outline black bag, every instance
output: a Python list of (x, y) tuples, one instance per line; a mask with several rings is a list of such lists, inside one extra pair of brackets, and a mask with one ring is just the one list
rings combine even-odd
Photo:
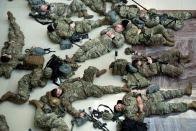
[(142, 122), (137, 121), (129, 119), (130, 118), (125, 118), (125, 121), (124, 119), (121, 125), (121, 130), (119, 131), (147, 131), (147, 124)]

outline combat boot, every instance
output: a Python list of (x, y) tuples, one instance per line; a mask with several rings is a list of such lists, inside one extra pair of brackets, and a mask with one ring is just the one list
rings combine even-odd
[(96, 74), (96, 77), (98, 77), (104, 74), (104, 72), (105, 74), (107, 70), (105, 69), (101, 69), (103, 70), (99, 70)]
[(196, 10), (191, 10), (193, 11), (188, 11), (191, 13), (191, 17), (194, 18), (196, 18)]
[(190, 81), (184, 90), (185, 95), (190, 96), (192, 93), (192, 83)]
[(165, 41), (167, 42), (163, 43), (163, 45), (167, 46), (171, 46), (170, 47), (175, 45), (175, 43), (173, 42)]
[(43, 103), (39, 102), (41, 101), (35, 100), (30, 100), (29, 103), (30, 104), (36, 107), (37, 108), (42, 108), (43, 107)]
[(1, 98), (2, 103), (4, 101), (5, 101), (10, 98), (14, 98), (15, 96), (16, 95), (11, 92), (9, 90), (8, 92), (4, 94)]
[(188, 104), (188, 108), (191, 109), (196, 110), (196, 101), (192, 101), (192, 102)]
[(83, 16), (85, 19), (89, 19), (93, 18), (93, 15), (89, 15), (87, 12), (87, 10), (83, 11), (82, 12)]
[(78, 16), (79, 18), (83, 17), (83, 13), (82, 12), (78, 12)]
[(190, 55), (185, 55), (181, 57), (180, 62), (181, 63), (188, 63), (192, 60), (191, 59)]

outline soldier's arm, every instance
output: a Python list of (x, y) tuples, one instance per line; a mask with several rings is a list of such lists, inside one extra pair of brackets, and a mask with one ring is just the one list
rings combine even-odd
[(145, 113), (144, 112), (134, 113), (128, 112), (130, 113), (125, 113), (125, 116), (129, 118), (130, 119), (132, 119), (138, 121), (143, 121), (145, 116)]
[(80, 117), (80, 112), (72, 106), (72, 105), (69, 101), (65, 100), (63, 100), (62, 103), (63, 104), (65, 109), (66, 109), (68, 113), (74, 117)]
[(112, 38), (112, 41), (115, 47), (118, 48), (122, 47), (124, 44), (125, 40), (123, 35), (121, 34), (117, 34), (117, 36), (116, 34), (114, 38)]
[(78, 77), (74, 78), (67, 79), (62, 83), (66, 82), (64, 83), (72, 83), (81, 79), (80, 77)]

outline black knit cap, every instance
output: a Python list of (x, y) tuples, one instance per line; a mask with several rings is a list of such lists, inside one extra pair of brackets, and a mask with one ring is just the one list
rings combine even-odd
[(114, 112), (117, 113), (121, 113), (115, 109), (115, 107), (117, 104), (123, 104), (123, 101), (122, 100), (118, 100), (117, 103), (114, 107)]
[(49, 24), (47, 28), (48, 32), (53, 32), (55, 30), (53, 25), (51, 23), (50, 26)]
[(120, 0), (124, 3), (127, 4), (128, 1), (126, 0)]
[(121, 23), (124, 28), (126, 28), (129, 22), (129, 20), (125, 19), (124, 21), (123, 19)]

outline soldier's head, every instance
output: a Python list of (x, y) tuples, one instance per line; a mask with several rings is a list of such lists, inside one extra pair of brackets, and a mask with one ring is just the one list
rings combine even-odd
[(49, 10), (50, 6), (46, 4), (42, 4), (40, 7), (41, 11), (46, 12)]
[(137, 68), (137, 67), (142, 65), (142, 61), (138, 59), (136, 59), (132, 61), (132, 66), (136, 68)]
[(114, 107), (114, 112), (116, 113), (120, 113), (124, 111), (125, 107), (125, 106), (122, 101), (123, 100), (118, 100), (116, 105)]
[(45, 78), (50, 79), (52, 75), (52, 69), (48, 67), (47, 66), (44, 70), (44, 74), (43, 72)]
[(1, 57), (1, 62), (5, 63), (9, 62), (12, 58), (12, 56), (7, 54), (3, 54)]
[(125, 29), (121, 23), (119, 23), (115, 25), (114, 28), (115, 31), (120, 33), (121, 32), (125, 30), (123, 29)]
[(54, 97), (58, 97), (57, 98), (61, 96), (63, 92), (64, 91), (60, 88), (56, 88), (51, 91), (51, 95)]

